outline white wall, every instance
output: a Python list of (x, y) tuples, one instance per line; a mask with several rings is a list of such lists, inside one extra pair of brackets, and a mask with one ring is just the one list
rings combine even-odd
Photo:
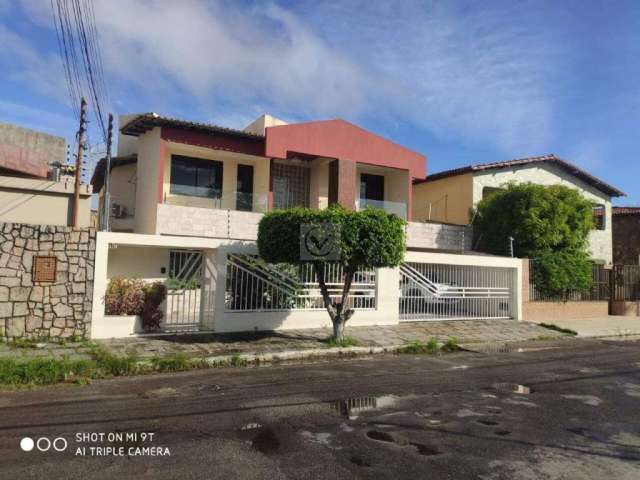
[(156, 222), (158, 198), (157, 196), (158, 182), (160, 171), (161, 154), (164, 155), (162, 145), (163, 141), (160, 135), (161, 131), (159, 127), (155, 128), (141, 135), (138, 140), (138, 150), (137, 171), (141, 173), (137, 177), (136, 189), (135, 228), (136, 233), (153, 234), (156, 230)]
[(606, 228), (602, 230), (593, 230), (589, 235), (589, 249), (594, 259), (602, 260), (608, 264), (612, 264), (612, 226), (611, 199), (607, 195), (559, 168), (548, 164), (539, 164), (539, 165), (515, 167), (503, 170), (489, 170), (482, 172), (475, 172), (473, 180), (473, 202), (475, 206), (482, 198), (483, 187), (500, 187), (510, 182), (522, 183), (529, 182), (544, 185), (562, 185), (579, 190), (588, 200), (605, 205), (606, 213)]
[[(109, 333), (109, 318), (104, 316), (103, 299), (109, 277), (117, 274), (152, 279), (171, 248), (182, 248), (199, 249), (205, 252), (209, 285), (204, 288), (203, 302), (210, 302), (214, 297), (213, 310), (208, 309), (204, 323), (205, 327), (220, 332), (314, 328), (331, 328), (331, 323), (326, 310), (312, 311), (250, 312), (242, 313), (225, 311), (226, 258), (229, 252), (256, 254), (257, 250), (254, 242), (219, 241), (192, 237), (177, 237), (154, 235), (143, 235), (107, 232), (99, 232), (97, 236), (92, 326), (92, 338), (105, 338), (118, 332), (114, 325), (113, 334)], [(349, 322), (349, 326), (376, 325), (390, 325), (399, 323), (399, 269), (378, 269), (376, 290), (377, 300), (377, 309), (356, 312)], [(463, 255), (407, 251), (405, 261), (416, 262), (503, 267), (514, 269), (515, 279), (514, 294), (518, 319), (522, 319), (522, 260), (484, 255)]]

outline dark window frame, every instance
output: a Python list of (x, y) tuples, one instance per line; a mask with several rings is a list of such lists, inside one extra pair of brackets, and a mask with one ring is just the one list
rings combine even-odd
[[(171, 163), (170, 194), (175, 195), (190, 196), (194, 197), (218, 199), (222, 198), (223, 188), (223, 181), (224, 169), (222, 161), (181, 155), (171, 155)], [(193, 182), (187, 183), (179, 183), (177, 182), (187, 169), (193, 169)], [(206, 193), (201, 193), (203, 189), (207, 189)], [(178, 171), (181, 165), (183, 172)], [(210, 183), (213, 179), (213, 185)]]

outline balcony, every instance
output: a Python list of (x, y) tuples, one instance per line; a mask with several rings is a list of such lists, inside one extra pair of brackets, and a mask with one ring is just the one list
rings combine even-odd
[(361, 211), (368, 207), (380, 208), (386, 211), (387, 213), (394, 214), (405, 220), (407, 219), (407, 204), (400, 202), (383, 201), (364, 198), (359, 198), (361, 199), (356, 200), (356, 210)]
[(198, 196), (175, 194), (165, 195), (163, 204), (218, 210), (232, 210), (246, 212), (254, 212), (263, 213), (268, 210), (268, 194), (254, 194), (236, 191), (220, 193), (210, 196), (203, 195)]

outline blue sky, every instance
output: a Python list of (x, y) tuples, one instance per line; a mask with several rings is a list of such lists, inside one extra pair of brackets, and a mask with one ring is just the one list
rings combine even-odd
[[(573, 162), (629, 194), (616, 204), (640, 204), (638, 147), (640, 112), (640, 1), (468, 1), (414, 2), (306, 0), (292, 2), (111, 0), (96, 3), (97, 26), (100, 34), (111, 111), (117, 114), (148, 111), (241, 128), (263, 112), (294, 121), (342, 117), (427, 155), (429, 173), (468, 164), (552, 153)], [(0, 119), (72, 138), (77, 127), (69, 102), (52, 23), (49, 0), (0, 1)], [(96, 144), (100, 137), (94, 127), (90, 139)]]

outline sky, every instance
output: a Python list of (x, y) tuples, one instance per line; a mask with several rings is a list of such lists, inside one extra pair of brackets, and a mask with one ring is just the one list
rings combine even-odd
[[(620, 205), (640, 205), (640, 162), (637, 155), (640, 130), (640, 1), (571, 1), (435, 1), (313, 0), (283, 1), (111, 0), (94, 3), (108, 95), (108, 110), (120, 114), (151, 111), (180, 118), (242, 128), (264, 112), (291, 122), (343, 118), (428, 156), (428, 174), (470, 164), (555, 153), (629, 194), (613, 202)], [(0, 0), (0, 120), (66, 137), (71, 142), (77, 128), (64, 77), (49, 0)], [(90, 142), (99, 149), (100, 136), (94, 122), (90, 127)]]

